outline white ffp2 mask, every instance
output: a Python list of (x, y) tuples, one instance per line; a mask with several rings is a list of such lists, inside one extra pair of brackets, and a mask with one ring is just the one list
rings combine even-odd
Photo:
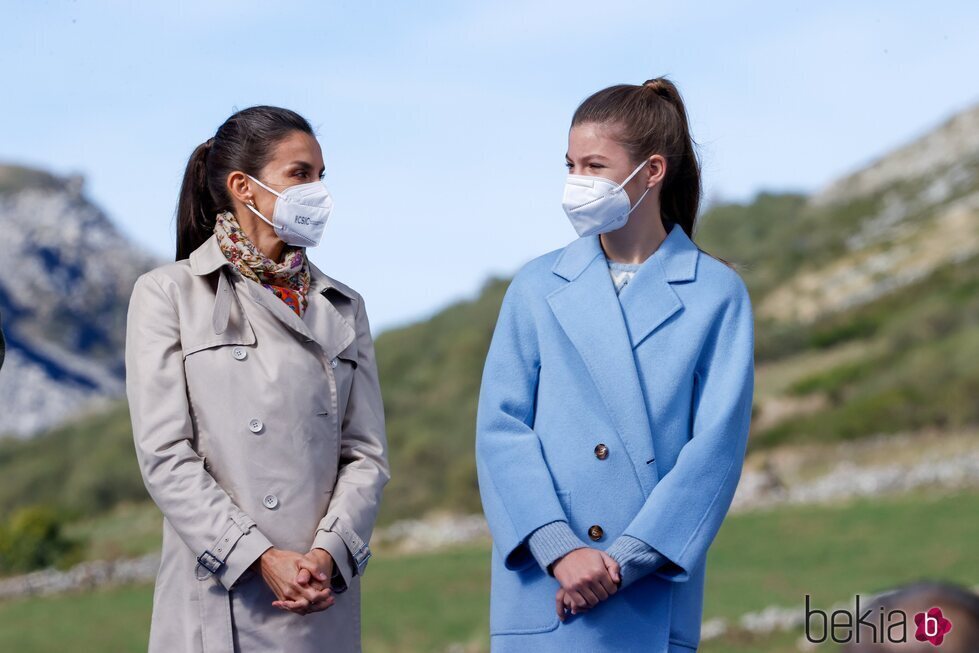
[(573, 226), (580, 237), (603, 233), (620, 228), (625, 225), (631, 212), (637, 207), (648, 192), (648, 187), (633, 207), (623, 187), (648, 163), (645, 159), (621, 184), (599, 176), (569, 174), (566, 180), (562, 205)]
[(262, 187), (277, 196), (272, 221), (268, 219), (253, 206), (246, 204), (249, 209), (273, 228), (280, 239), (287, 244), (303, 247), (314, 247), (319, 244), (328, 218), (333, 206), (333, 200), (323, 180), (289, 186), (280, 193), (270, 188), (255, 177), (247, 175)]

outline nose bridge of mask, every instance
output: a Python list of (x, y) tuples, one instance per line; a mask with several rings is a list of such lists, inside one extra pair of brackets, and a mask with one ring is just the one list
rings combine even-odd
[[(608, 181), (597, 177), (582, 175), (575, 175), (569, 174), (567, 177), (567, 183), (573, 185), (588, 188), (594, 188), (596, 184), (596, 181)], [(609, 182), (610, 184), (615, 182)]]
[[(623, 182), (619, 183), (605, 177), (586, 175), (568, 175), (566, 183), (587, 188), (594, 188), (600, 184), (604, 184), (610, 188), (601, 196), (608, 196), (623, 190), (625, 185), (644, 167), (646, 161), (642, 161), (630, 174)], [(584, 203), (589, 204), (601, 198), (602, 197), (595, 197)]]
[(331, 202), (333, 200), (323, 179), (311, 182), (291, 187), (295, 196), (297, 202), (302, 203), (311, 198), (316, 198), (324, 195), (330, 197)]

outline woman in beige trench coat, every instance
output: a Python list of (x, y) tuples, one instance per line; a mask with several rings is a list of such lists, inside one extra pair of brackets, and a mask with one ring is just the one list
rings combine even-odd
[[(162, 557), (154, 593), (149, 651), (163, 653), (305, 652), (342, 653), (360, 650), (360, 580), (370, 556), (369, 541), (389, 473), (384, 418), (372, 337), (362, 295), (318, 270), (297, 243), (315, 244), (323, 225), (306, 223), (291, 232), (287, 220), (303, 221), (306, 207), (324, 223), (332, 201), (315, 175), (322, 174), (322, 154), (308, 122), (293, 112), (273, 107), (254, 107), (237, 112), (190, 158), (178, 207), (177, 260), (140, 275), (135, 284), (127, 316), (126, 383), (137, 456), (145, 486), (164, 515)], [(257, 282), (227, 243), (243, 247), (269, 269), (287, 260), (306, 265), (281, 287)]]

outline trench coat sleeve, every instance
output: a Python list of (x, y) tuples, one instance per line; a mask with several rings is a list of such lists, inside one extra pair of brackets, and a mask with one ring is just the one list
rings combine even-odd
[(358, 359), (341, 428), (340, 469), (326, 514), (319, 522), (311, 548), (322, 548), (330, 553), (343, 578), (341, 586), (349, 586), (352, 577), (363, 573), (371, 553), (367, 544), (373, 531), (384, 487), (390, 479), (384, 412), (374, 346), (363, 298), (357, 295), (358, 306), (355, 318)]
[(136, 452), (143, 481), (151, 497), (188, 547), (198, 556), (198, 567), (186, 571), (204, 579), (212, 572), (228, 590), (247, 568), (272, 544), (249, 516), (236, 506), (226, 492), (204, 467), (204, 461), (191, 445), (194, 434), (186, 391), (178, 314), (172, 302), (155, 278), (145, 272), (135, 283), (128, 310), (125, 359), (126, 363), (126, 387)]
[(696, 367), (692, 419), (692, 436), (681, 450), (674, 466), (656, 484), (641, 509), (623, 533), (644, 541), (666, 556), (668, 562), (653, 573), (667, 580), (682, 582), (689, 580), (691, 569), (703, 560), (731, 504), (742, 470), (750, 425), (754, 379), (754, 330), (751, 302), (743, 281), (737, 277), (729, 296), (714, 322)]
[(529, 546), (529, 536), (540, 527), (551, 522), (568, 520), (556, 492), (550, 471), (544, 458), (540, 440), (533, 428), (540, 367), (540, 356), (537, 331), (529, 304), (528, 290), (519, 272), (511, 282), (504, 296), (485, 362), (478, 401), (475, 442), (478, 483), (483, 509), (494, 543), (508, 569), (519, 569), (535, 561)]

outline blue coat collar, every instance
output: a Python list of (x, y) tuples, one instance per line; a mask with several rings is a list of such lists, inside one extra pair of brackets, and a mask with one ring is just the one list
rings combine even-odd
[[(671, 282), (680, 281), (689, 281), (695, 278), (699, 249), (678, 223), (674, 223), (666, 238), (646, 262), (657, 256), (662, 263), (666, 280)], [(552, 267), (552, 271), (570, 281), (577, 277), (595, 257), (604, 255), (598, 234), (577, 239), (566, 246)]]

